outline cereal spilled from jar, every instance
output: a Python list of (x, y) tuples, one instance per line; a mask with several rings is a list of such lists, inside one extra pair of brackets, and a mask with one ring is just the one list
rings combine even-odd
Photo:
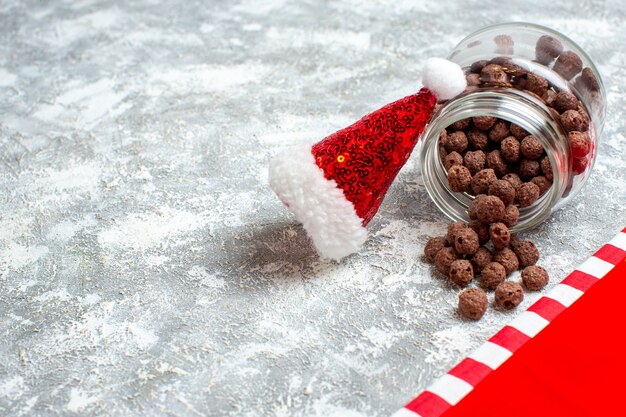
[[(497, 307), (504, 310), (514, 309), (523, 299), (523, 288), (529, 291), (538, 291), (548, 284), (548, 275), (545, 269), (537, 265), (540, 255), (535, 245), (530, 240), (522, 240), (510, 233), (509, 228), (517, 223), (519, 212), (515, 204), (506, 205), (499, 196), (479, 194), (472, 202), (468, 210), (471, 221), (467, 223), (457, 221), (449, 224), (446, 235), (430, 239), (424, 249), (425, 258), (434, 264), (438, 272), (448, 277), (455, 286), (465, 288), (476, 282), (478, 287), (468, 288), (459, 295), (459, 312), (464, 316), (473, 320), (481, 319), (487, 308), (487, 300), (486, 291), (495, 291), (495, 302)], [(508, 280), (508, 276), (521, 269), (523, 286)]]

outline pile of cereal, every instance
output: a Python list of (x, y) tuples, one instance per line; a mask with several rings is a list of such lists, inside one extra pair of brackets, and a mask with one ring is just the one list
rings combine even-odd
[[(473, 288), (463, 291), (459, 298), (459, 310), (463, 316), (476, 320), (483, 316), (487, 306), (487, 298), (484, 290), (495, 290), (495, 302), (498, 307), (507, 310), (517, 307), (524, 298), (522, 285), (505, 279), (516, 270), (521, 269), (522, 282), (525, 288), (532, 291), (538, 291), (548, 283), (548, 275), (544, 268), (536, 265), (539, 258), (539, 253), (535, 245), (529, 240), (522, 240), (511, 234), (508, 228), (516, 224), (519, 216), (519, 209), (513, 204), (514, 198), (509, 198), (507, 205), (499, 195), (490, 195), (480, 194), (471, 202), (468, 212), (471, 220), (468, 224), (458, 221), (449, 224), (446, 236), (431, 238), (423, 249), (426, 259), (434, 264), (437, 270), (448, 277), (456, 285), (463, 288), (468, 287), (476, 278), (481, 288)], [(494, 180), (492, 185), (498, 181)]]

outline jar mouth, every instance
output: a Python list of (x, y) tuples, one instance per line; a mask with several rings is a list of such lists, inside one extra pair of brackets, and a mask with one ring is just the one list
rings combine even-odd
[(467, 210), (474, 196), (467, 193), (452, 192), (448, 186), (446, 170), (440, 158), (438, 142), (440, 131), (457, 121), (478, 116), (491, 116), (506, 120), (519, 126), (538, 139), (545, 150), (553, 169), (553, 184), (538, 200), (528, 207), (520, 208), (519, 222), (511, 228), (512, 233), (531, 228), (546, 220), (564, 195), (571, 180), (571, 164), (566, 136), (559, 124), (553, 121), (547, 108), (534, 97), (515, 89), (493, 87), (467, 92), (444, 104), (433, 116), (432, 121), (424, 130), (420, 144), (420, 166), (426, 189), (434, 204), (453, 221), (469, 221)]

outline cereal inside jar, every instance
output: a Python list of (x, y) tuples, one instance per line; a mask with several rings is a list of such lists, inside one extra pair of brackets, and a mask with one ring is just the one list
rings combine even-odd
[(471, 35), (459, 43), (448, 58), (464, 68), (468, 85), (465, 93), (442, 104), (422, 136), (420, 155), (421, 168), (427, 190), (436, 205), (452, 220), (471, 221), (468, 209), (473, 199), (480, 195), (495, 196), (520, 214), (512, 230), (516, 232), (530, 228), (547, 219), (551, 213), (573, 199), (589, 176), (596, 156), (597, 142), (602, 130), (605, 104), (602, 82), (591, 60), (581, 48), (562, 34), (540, 26), (522, 23), (512, 23), (487, 27)]

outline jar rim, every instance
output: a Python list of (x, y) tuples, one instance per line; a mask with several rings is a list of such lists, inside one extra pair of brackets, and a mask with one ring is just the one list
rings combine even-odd
[(447, 187), (445, 168), (439, 157), (438, 140), (440, 131), (456, 121), (472, 117), (484, 115), (498, 117), (519, 125), (537, 138), (545, 149), (550, 150), (546, 153), (553, 168), (553, 185), (531, 206), (520, 209), (520, 221), (510, 229), (515, 232), (531, 228), (544, 221), (549, 217), (552, 211), (559, 203), (571, 179), (571, 161), (567, 154), (568, 146), (566, 137), (558, 124), (549, 122), (549, 112), (535, 99), (515, 89), (491, 88), (484, 88), (465, 93), (446, 103), (433, 115), (431, 122), (423, 132), (419, 150), (421, 171), (427, 192), (435, 204), (446, 216), (455, 221), (468, 221), (467, 208), (475, 197), (467, 193), (455, 193)]

